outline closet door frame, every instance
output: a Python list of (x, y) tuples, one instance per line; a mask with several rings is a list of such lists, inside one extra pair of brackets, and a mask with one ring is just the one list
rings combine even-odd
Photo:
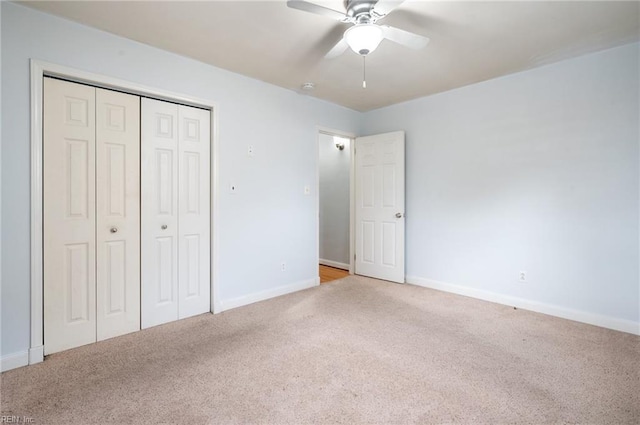
[(216, 102), (210, 100), (176, 93), (158, 88), (150, 87), (135, 83), (39, 60), (30, 59), (30, 86), (31, 100), (30, 104), (31, 142), (31, 183), (30, 193), (31, 197), (30, 256), (31, 273), (30, 284), (31, 291), (30, 316), (30, 344), (28, 364), (34, 364), (44, 361), (43, 288), (44, 284), (43, 261), (43, 107), (43, 80), (45, 76), (63, 79), (69, 81), (156, 99), (210, 110), (210, 200), (211, 204), (210, 241), (210, 270), (211, 290), (210, 311), (215, 314), (221, 311), (217, 288), (219, 216), (218, 211), (219, 186), (218, 169), (218, 107)]

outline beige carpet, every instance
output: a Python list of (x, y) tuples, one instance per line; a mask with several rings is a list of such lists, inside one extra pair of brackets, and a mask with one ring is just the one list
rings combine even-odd
[(482, 423), (487, 424), (533, 423), (640, 424), (640, 337), (408, 285), (400, 285), (351, 276), (326, 285), (216, 315), (204, 315), (50, 356), (45, 363), (2, 373), (1, 415), (31, 416), (36, 424), (334, 424)]

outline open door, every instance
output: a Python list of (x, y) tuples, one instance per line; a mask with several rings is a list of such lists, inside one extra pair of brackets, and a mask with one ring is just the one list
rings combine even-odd
[(355, 273), (361, 275), (400, 283), (404, 283), (405, 277), (404, 251), (405, 245), (405, 221), (404, 217), (405, 189), (405, 139), (404, 130), (384, 134), (355, 138), (355, 236), (356, 244)]

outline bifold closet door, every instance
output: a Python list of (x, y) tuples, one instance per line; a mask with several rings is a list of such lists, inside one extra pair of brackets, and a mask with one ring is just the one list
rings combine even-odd
[(142, 119), (141, 177), (142, 197), (142, 230), (141, 237), (142, 279), (142, 329), (178, 319), (178, 192), (178, 138), (177, 134), (178, 114), (178, 105), (170, 103), (143, 98), (141, 111)]
[(44, 330), (45, 355), (138, 330), (140, 326), (140, 184), (139, 176), (140, 120), (140, 97), (45, 77), (44, 82), (44, 173), (43, 177), (44, 215)]
[(44, 333), (45, 355), (96, 341), (96, 257), (95, 224), (96, 219), (95, 160), (96, 133), (95, 118), (95, 88), (45, 77), (44, 82), (43, 140), (44, 152), (43, 187), (44, 247)]
[(142, 327), (145, 328), (210, 311), (210, 240), (209, 236), (210, 209), (209, 184), (210, 120), (208, 111), (156, 100), (143, 98), (142, 104)]
[(210, 311), (210, 158), (210, 111), (180, 105), (178, 109), (179, 149), (179, 201), (178, 205), (179, 259), (179, 306), (178, 310), (180, 319)]
[(96, 89), (96, 188), (97, 222), (96, 227), (97, 253), (97, 341), (135, 331), (140, 329), (140, 97), (103, 89)]

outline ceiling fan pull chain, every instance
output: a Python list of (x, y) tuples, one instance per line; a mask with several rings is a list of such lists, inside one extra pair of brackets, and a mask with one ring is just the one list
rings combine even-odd
[(366, 89), (366, 56), (363, 55), (363, 86), (362, 84), (363, 89)]

